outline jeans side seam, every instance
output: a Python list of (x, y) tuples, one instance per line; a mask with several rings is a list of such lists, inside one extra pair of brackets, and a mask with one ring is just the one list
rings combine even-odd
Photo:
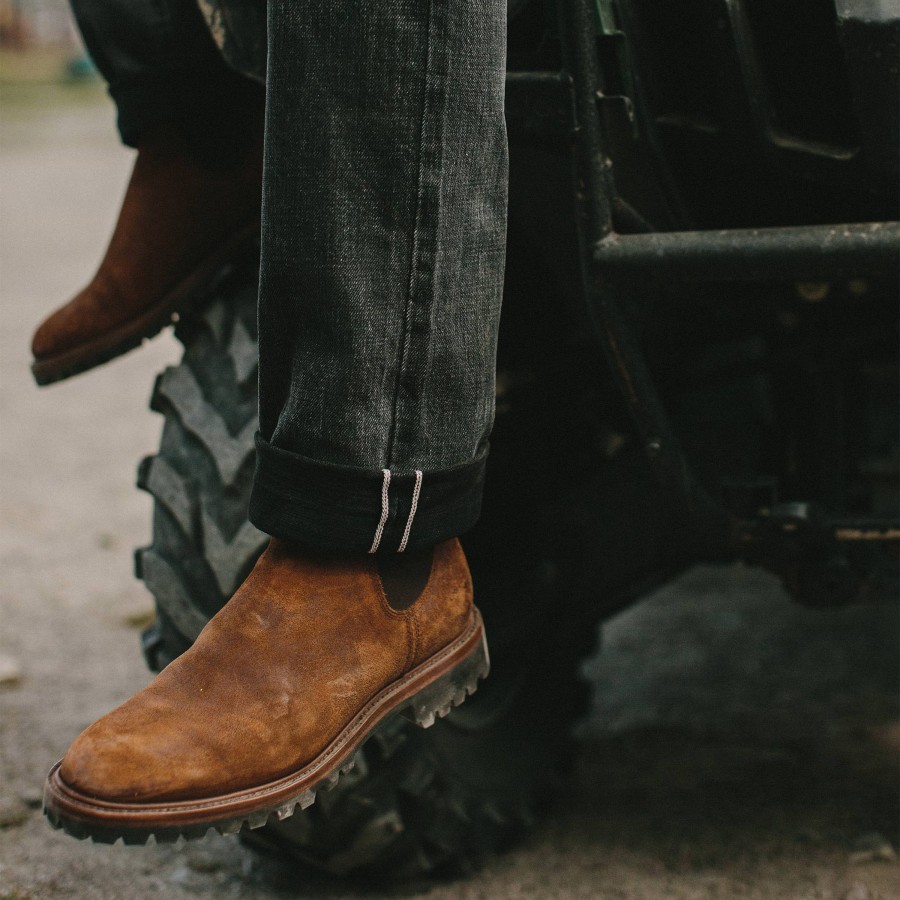
[[(435, 202), (435, 216), (430, 222), (426, 212), (427, 192), (435, 190), (434, 178), (442, 163), (442, 155), (440, 143), (443, 131), (443, 104), (436, 104), (435, 99), (442, 82), (446, 83), (446, 47), (439, 44), (439, 37), (446, 32), (444, 0), (434, 0), (429, 5), (425, 54), (425, 82), (422, 93), (422, 108), (419, 126), (416, 205), (410, 244), (409, 274), (402, 327), (402, 335), (387, 448), (387, 467), (392, 467), (398, 440), (403, 403), (401, 396), (408, 375), (412, 351), (414, 318), (417, 304), (421, 305), (426, 288), (433, 292), (435, 248), (438, 230)], [(420, 358), (425, 356), (424, 346), (419, 353)]]

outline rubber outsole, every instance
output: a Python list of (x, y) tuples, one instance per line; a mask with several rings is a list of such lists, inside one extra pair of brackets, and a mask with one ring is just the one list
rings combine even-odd
[[(173, 843), (181, 839), (189, 840), (202, 838), (212, 829), (224, 835), (260, 828), (271, 820), (282, 821), (293, 815), (297, 808), (306, 809), (315, 802), (317, 794), (335, 787), (341, 775), (354, 769), (358, 750), (381, 726), (398, 715), (408, 718), (420, 727), (428, 728), (476, 691), (479, 680), (487, 676), (490, 666), (483, 626), (479, 616), (476, 620), (477, 642), (460, 661), (395, 706), (386, 708), (362, 729), (359, 738), (334, 757), (333, 763), (320, 772), (313, 783), (286, 797), (282, 794), (276, 803), (261, 803), (258, 808), (242, 809), (239, 814), (212, 818), (204, 811), (200, 821), (184, 821), (169, 825), (141, 825), (140, 818), (149, 814), (139, 806), (108, 803), (81, 796), (63, 782), (59, 774), (60, 762), (53, 768), (47, 780), (44, 797), (44, 812), (52, 826), (80, 840), (89, 839), (97, 843), (113, 844), (120, 840), (127, 845), (144, 845), (152, 838), (158, 843)], [(100, 814), (95, 819), (77, 815), (70, 810), (80, 806), (82, 812), (92, 805)], [(151, 812), (178, 810), (191, 804), (174, 802), (162, 807), (147, 807)], [(262, 786), (251, 793), (264, 796), (288, 778), (267, 786)], [(221, 801), (227, 807), (229, 800), (250, 792), (239, 792), (224, 798), (210, 798), (209, 806)], [(119, 816), (120, 821), (113, 823), (102, 820), (111, 816)], [(134, 818), (134, 824), (123, 825), (128, 818)], [(315, 767), (314, 763), (304, 768), (304, 772)]]

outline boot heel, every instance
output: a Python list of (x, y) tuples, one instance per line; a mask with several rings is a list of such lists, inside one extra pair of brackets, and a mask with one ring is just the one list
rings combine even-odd
[(490, 663), (486, 639), (483, 632), (481, 641), (475, 649), (452, 669), (412, 697), (407, 707), (402, 711), (402, 715), (424, 729), (434, 724), (436, 717), (445, 717), (452, 707), (461, 705), (469, 695), (473, 694), (478, 686), (478, 680), (486, 677), (490, 668)]

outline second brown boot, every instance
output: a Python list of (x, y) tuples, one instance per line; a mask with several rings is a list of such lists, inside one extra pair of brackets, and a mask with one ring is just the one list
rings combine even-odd
[(224, 833), (262, 826), (272, 816), (281, 819), (312, 803), (318, 790), (331, 785), (352, 762), (355, 751), (384, 719), (403, 713), (424, 727), (465, 699), (489, 668), (482, 618), (473, 605), (469, 571), (458, 540), (438, 545), (423, 567), (379, 573), (374, 557), (321, 558), (273, 540), (242, 587), (202, 632), (192, 648), (168, 666), (151, 685), (86, 730), (49, 774), (44, 806), (51, 823), (73, 835), (108, 842), (144, 843), (151, 834), (161, 841), (203, 836), (210, 826)]
[(198, 161), (174, 127), (162, 127), (142, 141), (114, 232), (102, 262), (89, 285), (42, 323), (34, 335), (32, 372), (38, 384), (45, 385), (78, 374), (125, 353), (158, 332), (197, 298), (199, 289), (243, 246), (252, 244), (258, 232), (261, 201), (262, 137), (260, 116), (259, 139), (241, 158), (220, 166)]

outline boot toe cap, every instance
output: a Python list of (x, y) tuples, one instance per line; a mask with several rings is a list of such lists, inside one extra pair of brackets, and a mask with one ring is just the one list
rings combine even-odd
[(88, 306), (84, 301), (84, 291), (49, 315), (39, 326), (33, 335), (31, 348), (34, 358), (38, 360), (52, 357), (78, 346), (84, 340), (90, 337), (94, 329)]
[(125, 303), (112, 280), (95, 276), (91, 283), (79, 292), (73, 298), (46, 317), (36, 330), (32, 339), (32, 353), (36, 360), (47, 359), (77, 348), (102, 336), (125, 322), (134, 311)]
[(206, 761), (192, 756), (175, 736), (160, 735), (147, 721), (128, 721), (121, 708), (97, 721), (73, 742), (62, 762), (59, 773), (66, 785), (87, 797), (108, 802), (127, 802), (136, 803), (178, 799), (198, 794), (198, 786), (209, 779)]
[(101, 720), (76, 739), (64, 757), (60, 769), (60, 777), (70, 787), (91, 798), (112, 802), (116, 801), (140, 799), (147, 791), (148, 772), (143, 764), (140, 742), (132, 735), (118, 735), (98, 726)]
[(31, 349), (34, 359), (40, 359), (52, 356), (66, 349), (65, 341), (61, 332), (60, 311), (57, 311), (44, 320), (36, 330), (32, 339)]

